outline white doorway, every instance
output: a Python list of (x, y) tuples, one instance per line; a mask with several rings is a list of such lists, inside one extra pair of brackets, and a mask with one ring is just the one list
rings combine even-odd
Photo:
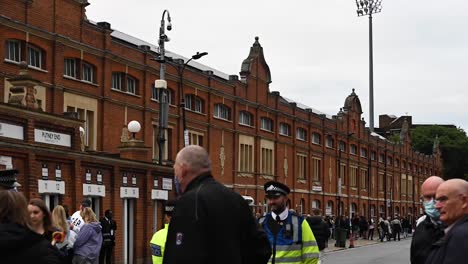
[(123, 254), (123, 258), (124, 264), (133, 264), (134, 254), (134, 221), (135, 199), (123, 199)]

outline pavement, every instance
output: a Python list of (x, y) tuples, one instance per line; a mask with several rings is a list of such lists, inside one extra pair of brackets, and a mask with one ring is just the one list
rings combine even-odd
[[(377, 244), (382, 243), (387, 243), (386, 241), (382, 242), (378, 239), (378, 234), (376, 238), (374, 235), (374, 240), (369, 240), (361, 238), (354, 240), (354, 244), (353, 242), (355, 248), (360, 247)], [(328, 247), (324, 249), (324, 253), (348, 249), (349, 249), (350, 241), (348, 238), (346, 241), (346, 246), (345, 248), (341, 247), (335, 247), (335, 241), (334, 239), (330, 239), (329, 241), (328, 239)], [(411, 235), (410, 235), (406, 238), (401, 237), (401, 240), (404, 240), (411, 239)], [(389, 242), (393, 242), (393, 239), (392, 241)]]

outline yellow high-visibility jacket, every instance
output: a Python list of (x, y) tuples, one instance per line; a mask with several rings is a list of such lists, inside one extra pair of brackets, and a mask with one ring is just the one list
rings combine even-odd
[(165, 224), (164, 228), (156, 232), (153, 236), (150, 242), (150, 245), (152, 253), (152, 263), (155, 264), (163, 264), (164, 249), (167, 237), (168, 231), (168, 224)]
[(274, 256), (272, 255), (268, 263), (273, 263), (273, 258), (275, 263), (300, 264), (304, 263), (311, 264), (317, 264), (319, 259), (319, 249), (316, 240), (310, 227), (303, 217), (290, 212), (287, 218), (283, 223), (282, 227), (276, 236), (271, 232), (268, 221), (274, 221), (272, 218), (271, 213), (259, 219), (259, 223), (261, 224), (267, 235), (273, 248)]

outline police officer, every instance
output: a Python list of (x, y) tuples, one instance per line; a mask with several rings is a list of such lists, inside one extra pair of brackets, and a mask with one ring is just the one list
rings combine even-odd
[(319, 249), (315, 238), (308, 223), (303, 217), (291, 212), (287, 206), (288, 196), (290, 189), (285, 185), (279, 182), (273, 181), (269, 181), (264, 186), (265, 191), (269, 206), (271, 207), (271, 212), (258, 220), (267, 234), (271, 244), (273, 253), (270, 260), (272, 264), (285, 262), (290, 263), (318, 263), (319, 255)]
[(16, 182), (16, 175), (18, 174), (18, 170), (14, 169), (9, 169), (11, 170), (4, 170), (0, 171), (0, 190), (16, 190), (16, 188), (21, 186), (20, 184)]
[(172, 216), (175, 205), (175, 201), (170, 200), (166, 202), (164, 209), (164, 219), (165, 221), (164, 228), (156, 232), (153, 236), (150, 242), (151, 249), (152, 253), (152, 264), (162, 264), (163, 262), (164, 250), (168, 232), (169, 226)]

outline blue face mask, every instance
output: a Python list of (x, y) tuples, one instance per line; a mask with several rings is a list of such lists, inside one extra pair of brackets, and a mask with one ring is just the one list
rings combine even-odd
[(440, 214), (439, 210), (435, 208), (436, 201), (434, 200), (430, 200), (432, 201), (424, 201), (423, 203), (426, 214), (432, 219), (436, 221), (439, 220)]
[(179, 181), (177, 177), (175, 175), (174, 178), (174, 183), (176, 192), (178, 196), (182, 194), (181, 186)]

